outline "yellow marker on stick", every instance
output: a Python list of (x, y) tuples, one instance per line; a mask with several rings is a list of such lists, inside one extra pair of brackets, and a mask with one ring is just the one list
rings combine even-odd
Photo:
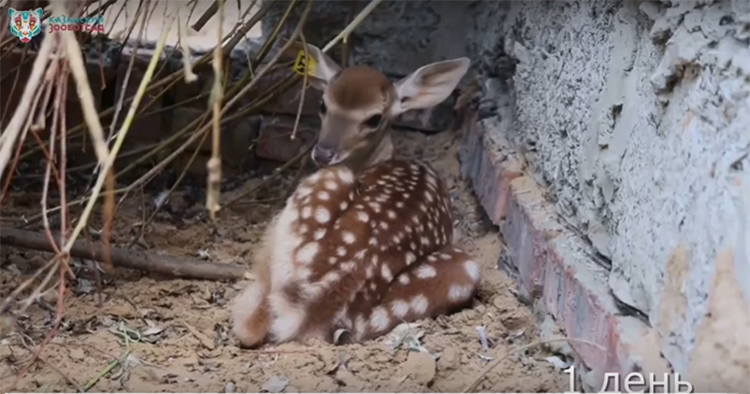
[(293, 66), (293, 71), (303, 76), (307, 71), (308, 76), (315, 76), (316, 64), (315, 60), (311, 57), (306, 58), (304, 50), (299, 50), (296, 60)]

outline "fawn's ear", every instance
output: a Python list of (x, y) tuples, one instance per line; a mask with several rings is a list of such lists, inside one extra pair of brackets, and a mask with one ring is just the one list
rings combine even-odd
[[(311, 44), (307, 44), (307, 53), (313, 61), (314, 64), (308, 74), (310, 83), (315, 88), (322, 91), (326, 89), (330, 80), (342, 69), (339, 65), (317, 47)], [(286, 53), (297, 59), (301, 51), (304, 53), (305, 48), (301, 42), (295, 41)], [(284, 38), (279, 38), (281, 46), (288, 41)]]
[(451, 94), (467, 71), (470, 65), (470, 60), (465, 57), (438, 62), (423, 66), (394, 84), (397, 97), (391, 110), (393, 117), (411, 109), (423, 109), (432, 107), (443, 101)]

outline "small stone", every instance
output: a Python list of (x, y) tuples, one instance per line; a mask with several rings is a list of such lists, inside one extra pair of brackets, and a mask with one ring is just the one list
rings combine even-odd
[(289, 379), (284, 376), (279, 376), (277, 375), (272, 377), (262, 385), (261, 390), (271, 393), (277, 393), (281, 392), (285, 390), (289, 384)]
[(351, 372), (344, 368), (340, 368), (336, 371), (335, 378), (336, 380), (344, 385), (349, 392), (361, 392), (365, 386), (362, 381), (355, 377)]
[(443, 350), (441, 354), (440, 358), (437, 362), (437, 367), (441, 370), (447, 371), (456, 369), (460, 364), (460, 352), (456, 348), (450, 347)]
[(0, 359), (4, 359), (12, 356), (13, 354), (12, 349), (11, 351), (10, 345), (6, 344), (0, 344)]
[(69, 355), (72, 359), (79, 361), (85, 359), (85, 354), (83, 350), (79, 348), (74, 348), (70, 350)]
[(182, 360), (182, 365), (187, 366), (198, 366), (200, 361), (200, 359), (196, 352), (192, 352), (192, 354), (186, 358)]
[(436, 363), (433, 357), (429, 354), (421, 352), (410, 352), (406, 361), (401, 365), (403, 374), (407, 375), (409, 379), (421, 385), (426, 385), (430, 383), (434, 380), (436, 372)]

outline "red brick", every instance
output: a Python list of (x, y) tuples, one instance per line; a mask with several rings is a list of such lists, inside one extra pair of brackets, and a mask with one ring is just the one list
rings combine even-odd
[(510, 183), (521, 174), (520, 165), (510, 156), (502, 154), (498, 146), (491, 146), (483, 126), (477, 122), (473, 122), (460, 150), (461, 164), (463, 176), (471, 181), (480, 202), (493, 224), (500, 225), (506, 214), (510, 197)]
[[(272, 114), (277, 114), (296, 115), (299, 109), (299, 105), (302, 94), (302, 80), (284, 93), (264, 106), (263, 110)], [(319, 112), (320, 104), (322, 97), (322, 92), (309, 86), (304, 92), (304, 101), (302, 109), (302, 116), (311, 117), (317, 117)], [(258, 85), (257, 94), (263, 94), (269, 90), (289, 76), (291, 72), (290, 70), (277, 70), (266, 75), (259, 81)]]
[[(211, 64), (207, 63), (199, 67), (194, 67), (193, 71), (198, 77), (198, 79), (189, 83), (186, 82), (182, 76), (172, 89), (172, 95), (175, 103), (180, 103), (199, 96), (202, 94), (208, 94), (212, 88), (213, 80), (213, 70)], [(205, 109), (208, 107), (209, 97), (207, 95), (199, 99), (189, 101), (185, 106), (189, 107)]]
[[(129, 128), (127, 140), (132, 141), (136, 140), (143, 143), (150, 142), (158, 142), (165, 133), (162, 126), (163, 121), (162, 117), (171, 115), (161, 112), (145, 116), (139, 116), (132, 122)], [(121, 96), (126, 74), (128, 77), (125, 89), (125, 99), (135, 95), (142, 80), (148, 65), (148, 61), (137, 57), (128, 76), (129, 58), (124, 54), (117, 70), (116, 89), (116, 96), (118, 101)], [(138, 109), (139, 112), (144, 110), (145, 106), (149, 104), (156, 97), (159, 91), (145, 94), (141, 99)], [(118, 116), (118, 122), (117, 127), (120, 127), (130, 108), (130, 104), (124, 105)], [(146, 109), (144, 114), (158, 110), (162, 108), (161, 102), (161, 98), (157, 98), (155, 102)], [(157, 81), (165, 75), (155, 73), (151, 81)], [(157, 71), (162, 68), (161, 64), (157, 64)], [(108, 124), (112, 119), (107, 119)]]
[(500, 196), (509, 200), (506, 217), (501, 226), (511, 260), (518, 272), (521, 280), (521, 284), (532, 298), (536, 298), (541, 295), (543, 289), (548, 246), (547, 241), (558, 235), (563, 228), (554, 219), (554, 213), (550, 211), (548, 206), (540, 189), (530, 177), (520, 176), (512, 181), (510, 186), (511, 192)]
[(620, 316), (608, 284), (608, 271), (595, 263), (586, 252), (586, 247), (577, 236), (564, 228), (559, 222), (551, 205), (545, 199), (542, 189), (529, 177), (520, 175), (520, 169), (502, 160), (499, 152), (508, 150), (507, 145), (488, 138), (487, 131), (470, 115), (469, 123), (464, 125), (461, 146), (462, 171), (470, 181), (484, 208), (495, 223), (499, 223), (511, 263), (519, 272), (519, 284), (533, 298), (541, 300), (544, 307), (570, 338), (584, 339), (599, 345), (605, 349), (579, 342), (570, 342), (578, 357), (577, 363), (589, 369), (586, 380), (600, 389), (606, 373), (618, 373), (621, 386), (628, 373), (642, 372), (646, 377), (653, 371), (659, 380), (669, 370), (665, 360), (660, 356), (658, 333), (636, 318)]
[[(240, 171), (252, 170), (256, 166), (254, 153), (250, 149), (259, 136), (260, 118), (249, 116), (223, 126), (221, 132), (221, 148), (222, 164), (225, 169), (234, 169)], [(206, 110), (202, 109), (186, 107), (179, 107), (170, 112), (173, 116), (172, 127), (172, 134), (177, 133), (197, 118), (203, 116)], [(212, 153), (212, 139), (209, 135), (199, 147), (200, 154), (209, 157)], [(196, 140), (185, 151), (189, 156), (199, 146), (200, 140)]]
[(313, 145), (317, 136), (317, 128), (311, 122), (311, 120), (301, 121), (298, 128), (295, 140), (290, 139), (294, 126), (295, 117), (263, 117), (260, 128), (260, 133), (256, 149), (257, 156), (261, 158), (282, 162), (287, 162), (296, 156), (306, 148)]
[[(614, 322), (612, 318), (619, 312), (607, 285), (608, 273), (605, 269), (597, 265), (586, 255), (584, 247), (570, 234), (566, 232), (548, 242), (547, 261), (543, 297), (548, 311), (554, 316), (558, 323), (566, 332), (569, 337), (586, 339), (610, 349)], [(607, 353), (591, 345), (573, 342), (571, 345), (590, 368), (602, 368), (606, 365)]]

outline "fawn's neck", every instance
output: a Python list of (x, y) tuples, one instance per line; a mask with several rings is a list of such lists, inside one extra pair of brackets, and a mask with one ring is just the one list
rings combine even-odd
[(382, 130), (379, 138), (374, 141), (370, 148), (365, 151), (353, 154), (344, 164), (356, 174), (361, 173), (364, 169), (391, 159), (393, 156), (393, 143), (392, 143), (390, 126), (386, 126), (386, 129)]

